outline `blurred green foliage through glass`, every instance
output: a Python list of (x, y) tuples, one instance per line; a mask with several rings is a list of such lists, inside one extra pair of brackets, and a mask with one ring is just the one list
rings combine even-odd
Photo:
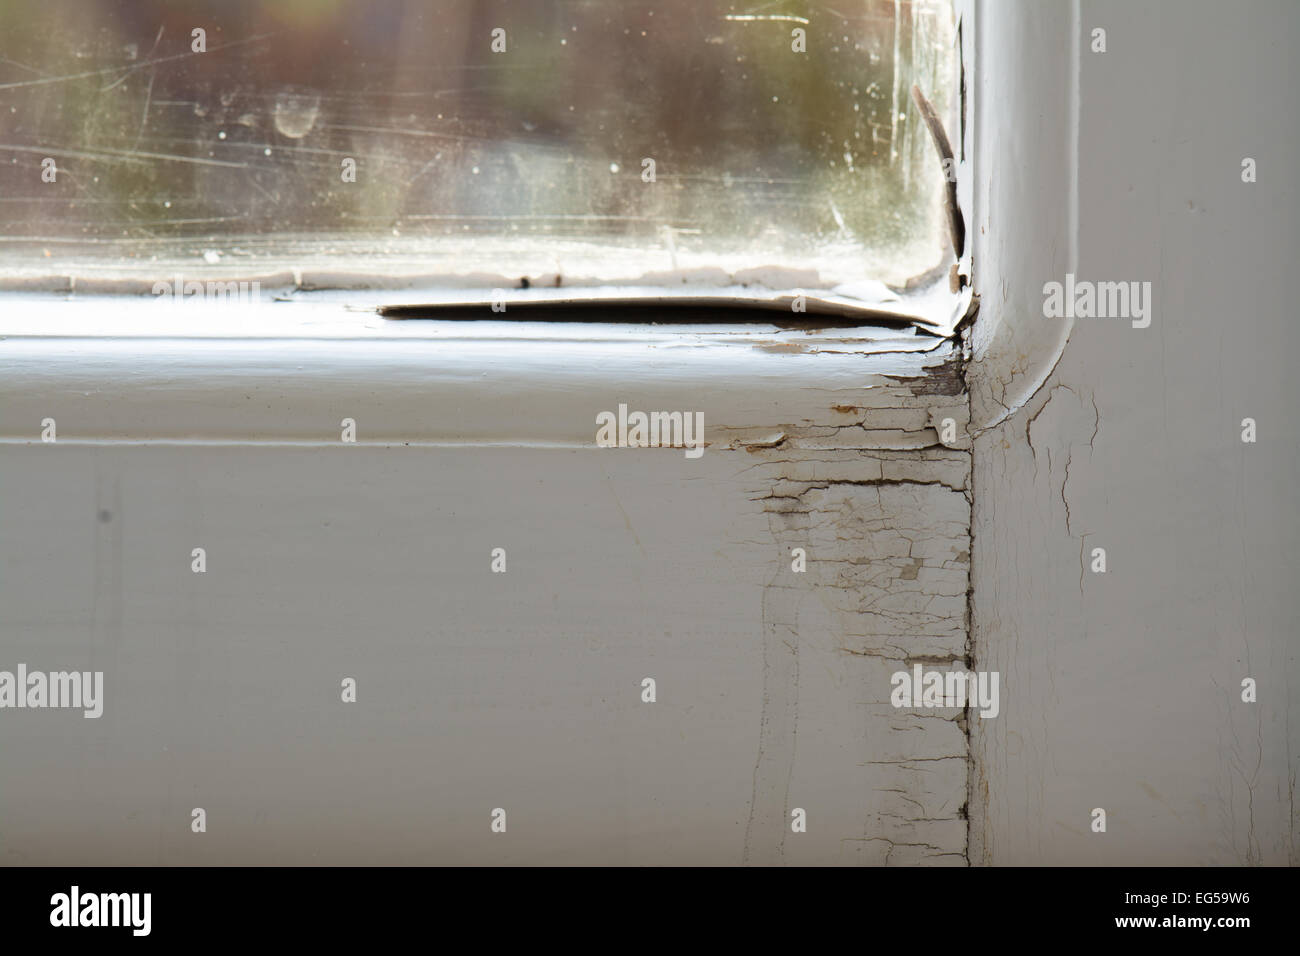
[[(533, 269), (596, 271), (601, 260), (635, 265), (610, 269), (621, 275), (705, 265), (812, 267), (839, 280), (869, 276), (897, 282), (936, 266), (945, 254), (940, 164), (908, 91), (917, 82), (952, 128), (956, 115), (955, 25), (949, 0), (843, 0), (835, 3), (698, 0), (312, 0), (189, 2), (157, 0), (0, 2), (0, 260), (10, 273), (81, 269), (146, 273), (176, 262), (253, 268), (305, 258), (335, 259), (347, 270), (493, 271), (522, 275)], [(344, 182), (345, 159), (355, 160), (355, 182)], [(56, 164), (54, 182), (42, 177), (46, 157)], [(194, 30), (203, 29), (206, 52), (195, 52)], [(505, 52), (492, 51), (497, 29), (504, 30)]]

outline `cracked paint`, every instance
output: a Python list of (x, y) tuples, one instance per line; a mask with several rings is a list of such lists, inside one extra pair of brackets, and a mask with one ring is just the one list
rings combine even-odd
[[(745, 844), (746, 863), (796, 862), (786, 817), (796, 798), (799, 747), (808, 745), (804, 713), (811, 702), (801, 687), (806, 670), (829, 660), (848, 679), (860, 718), (856, 760), (861, 773), (860, 835), (840, 840), (841, 860), (862, 865), (967, 865), (970, 752), (967, 713), (955, 708), (922, 713), (890, 706), (890, 674), (918, 663), (957, 668), (969, 667), (968, 617), (971, 543), (971, 458), (966, 431), (970, 408), (955, 378), (943, 375), (863, 390), (863, 397), (829, 405), (824, 420), (781, 423), (779, 430), (716, 428), (722, 443), (753, 459), (743, 473), (753, 487), (748, 496), (767, 514), (778, 568), (763, 591), (763, 710)], [(807, 575), (792, 573), (789, 556), (795, 547), (807, 551)], [(944, 445), (938, 437), (944, 418), (954, 419), (960, 439)]]

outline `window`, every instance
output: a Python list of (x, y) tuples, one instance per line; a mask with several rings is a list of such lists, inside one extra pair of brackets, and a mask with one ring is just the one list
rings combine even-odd
[(159, 0), (97, 0), (83, 3), (19, 3), (0, 8), (0, 227), (8, 276), (223, 277), (318, 269), (350, 275), (435, 277), (459, 286), (705, 283), (849, 289), (852, 298), (889, 299), (875, 279), (899, 289), (945, 278), (951, 255), (946, 240), (941, 166), (909, 90), (917, 83), (945, 119), (954, 115), (955, 29), (947, 0), (861, 0), (828, 6), (802, 2), (744, 4), (719, 0), (454, 0), (437, 4), (384, 0), (170, 3)]

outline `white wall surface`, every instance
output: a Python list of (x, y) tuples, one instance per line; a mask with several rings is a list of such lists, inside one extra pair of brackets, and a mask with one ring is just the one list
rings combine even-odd
[[(1297, 663), (1300, 445), (1294, 363), (1300, 344), (1294, 283), (1300, 225), (1295, 172), (1300, 166), (1300, 112), (1295, 107), (1300, 9), (1294, 2), (1083, 2), (1073, 25), (1066, 4), (980, 3), (974, 253), (981, 308), (971, 386), (975, 430), (974, 642), (979, 665), (1004, 672), (1003, 716), (974, 726), (978, 770), (971, 861), (999, 864), (1294, 864), (1300, 859), (1294, 786), (1300, 763), (1300, 667)], [(1042, 286), (1068, 272), (1093, 281), (1150, 280), (1156, 308), (1150, 328), (1136, 329), (1123, 319), (1044, 319)], [(1258, 420), (1258, 443), (1242, 444), (1241, 420)], [(1258, 183), (1241, 182), (1242, 158), (1257, 159)], [(1106, 53), (1089, 51), (1093, 27), (1107, 29)], [(1072, 43), (1080, 46), (1077, 91), (1067, 71)], [(1107, 549), (1107, 573), (1088, 570), (1095, 547)], [(1258, 681), (1258, 703), (1241, 701), (1241, 680)], [(1107, 833), (1091, 832), (1092, 809), (1108, 811)], [(1069, 128), (1076, 95), (1079, 127)], [(1077, 168), (1077, 214), (1070, 206)]]

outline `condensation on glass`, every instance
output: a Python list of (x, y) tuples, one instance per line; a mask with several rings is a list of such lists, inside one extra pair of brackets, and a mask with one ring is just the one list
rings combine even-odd
[(872, 277), (897, 283), (944, 263), (941, 165), (908, 92), (917, 83), (945, 118), (955, 116), (956, 34), (949, 0), (855, 0), (747, 4), (709, 0), (453, 0), (437, 2), (366, 0), (16, 2), (0, 4), (0, 253), (5, 273), (158, 274), (182, 264), (189, 274), (332, 263), (349, 272), (604, 276), (612, 280), (659, 272), (780, 266), (815, 270), (829, 282)]

